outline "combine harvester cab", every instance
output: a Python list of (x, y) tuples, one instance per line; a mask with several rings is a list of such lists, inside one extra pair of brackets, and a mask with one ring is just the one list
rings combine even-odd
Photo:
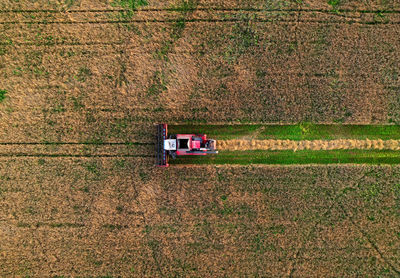
[(168, 128), (167, 124), (158, 124), (157, 127), (156, 160), (157, 166), (162, 167), (169, 167), (168, 160), (170, 156), (174, 160), (177, 156), (190, 155), (198, 155), (217, 154), (218, 152), (216, 149), (216, 140), (211, 139), (207, 139), (207, 135), (203, 134), (174, 134), (168, 135)]

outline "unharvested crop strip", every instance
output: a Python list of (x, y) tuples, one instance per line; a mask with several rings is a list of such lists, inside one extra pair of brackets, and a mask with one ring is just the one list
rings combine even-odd
[[(300, 258), (304, 258), (300, 256), (299, 255), (306, 250), (304, 242), (299, 246), (299, 247), (294, 257), (294, 261), (290, 269), (289, 273), (289, 277), (291, 278), (296, 270), (296, 267), (298, 262)], [(316, 221), (308, 233), (306, 238), (308, 239), (313, 233), (316, 229), (319, 224), (320, 224), (321, 220), (317, 220), (319, 221)], [(323, 215), (325, 216), (330, 213), (332, 209), (336, 203), (335, 202), (331, 202), (333, 203), (326, 209), (324, 214)], [(335, 248), (335, 250), (339, 250), (341, 248)], [(345, 250), (344, 248), (341, 250)]]
[(221, 140), (217, 141), (217, 148), (220, 150), (227, 150), (231, 151), (238, 150), (242, 151), (251, 150), (291, 150), (295, 151), (300, 150), (313, 150), (317, 151), (322, 150), (350, 150), (354, 149), (363, 150), (391, 150), (396, 151), (400, 150), (400, 140), (362, 140), (348, 139), (326, 140), (303, 140), (299, 141), (291, 140), (276, 140), (271, 139), (267, 140)]
[[(372, 240), (371, 239), (368, 233), (358, 224), (354, 220), (352, 216), (348, 212), (345, 208), (340, 198), (344, 195), (343, 191), (338, 194), (336, 192), (336, 196), (331, 196), (331, 195), (328, 190), (328, 195), (332, 201), (332, 205), (334, 204), (338, 204), (338, 206), (355, 227), (370, 244), (380, 256), (381, 258), (395, 273), (400, 274), (400, 272), (395, 266), (390, 259), (387, 258), (384, 254), (378, 247), (376, 243)], [(368, 175), (373, 172), (372, 171), (372, 170), (367, 173), (365, 173), (362, 177), (358, 178), (353, 187), (358, 187), (360, 186), (360, 182)], [(333, 189), (335, 189), (335, 186), (333, 186)], [(330, 211), (332, 207), (333, 206), (328, 210)]]
[(384, 254), (377, 245), (371, 238), (367, 232), (363, 229), (361, 227), (346, 210), (341, 202), (339, 202), (339, 206), (343, 213), (349, 218), (351, 222), (363, 236), (370, 244), (373, 248), (379, 255), (382, 259), (392, 270), (394, 272), (398, 275), (400, 275), (400, 270), (396, 268), (396, 267), (391, 260), (384, 255)]

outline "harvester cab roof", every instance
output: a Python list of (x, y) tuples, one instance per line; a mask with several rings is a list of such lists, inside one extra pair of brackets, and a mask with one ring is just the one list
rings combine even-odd
[(164, 149), (168, 151), (172, 151), (177, 150), (177, 144), (175, 139), (168, 139), (164, 140)]
[(216, 140), (208, 139), (206, 134), (174, 134), (168, 135), (168, 128), (167, 124), (158, 124), (157, 129), (156, 162), (157, 166), (164, 167), (169, 166), (168, 162), (169, 156), (174, 160), (177, 156), (190, 155), (198, 155), (217, 154), (218, 152), (216, 149)]

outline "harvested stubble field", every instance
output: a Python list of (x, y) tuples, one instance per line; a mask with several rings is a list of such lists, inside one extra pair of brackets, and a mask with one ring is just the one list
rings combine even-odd
[[(400, 3), (393, 0), (354, 1), (188, 0), (128, 0), (1, 0), (0, 8), (0, 276), (178, 277), (183, 276), (220, 277), (266, 276), (270, 277), (395, 276), (400, 274), (400, 169), (396, 166), (339, 165), (319, 166), (178, 165), (162, 171), (153, 167), (154, 123), (161, 121), (192, 124), (285, 123), (308, 122), (316, 123), (377, 124), (400, 123), (399, 71)], [(292, 132), (290, 140), (319, 140)], [(390, 136), (367, 139), (398, 140), (398, 132), (391, 130)], [(286, 164), (293, 156), (286, 160), (280, 156), (273, 158), (280, 164)], [(299, 161), (310, 155), (297, 152)], [(255, 162), (264, 163), (255, 153)], [(358, 134), (354, 140), (365, 140)]]

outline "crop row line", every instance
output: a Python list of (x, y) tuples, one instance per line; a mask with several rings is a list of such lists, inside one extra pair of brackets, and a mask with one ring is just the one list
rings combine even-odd
[[(17, 46), (103, 46), (116, 46), (123, 45), (127, 42), (120, 41), (108, 42), (67, 42), (60, 39), (59, 41), (55, 40), (50, 42), (35, 42), (33, 41), (29, 42), (25, 42), (13, 41), (11, 45), (9, 42), (0, 42), (0, 46), (8, 46), (12, 47)], [(283, 40), (278, 42), (277, 40), (268, 39), (268, 43), (275, 43), (280, 46), (287, 44), (298, 44), (302, 45), (309, 44), (316, 44), (318, 43), (315, 39), (311, 40), (302, 40), (298, 41), (294, 40)], [(195, 50), (173, 50), (169, 53), (180, 54), (195, 54), (199, 52)], [(143, 49), (137, 49), (137, 53), (143, 54), (143, 53), (147, 55), (148, 51)], [(365, 51), (362, 53), (370, 55), (377, 52), (372, 50), (368, 52)], [(138, 45), (133, 44), (128, 46), (128, 48), (138, 48)], [(277, 73), (279, 75), (287, 75), (287, 72), (283, 73)], [(275, 73), (266, 73), (269, 75), (274, 75)], [(298, 74), (300, 77), (303, 73), (299, 72)], [(390, 55), (396, 55), (395, 53)], [(268, 45), (273, 46), (273, 44)]]
[[(378, 14), (393, 14), (400, 13), (400, 10), (381, 10), (343, 9), (337, 9), (333, 10), (325, 9), (285, 9), (243, 8), (200, 7), (194, 8), (184, 8), (186, 9), (178, 8), (144, 8), (136, 10), (138, 12), (153, 12), (174, 11), (178, 12), (187, 11), (215, 11), (238, 12), (244, 11), (255, 12), (311, 12), (309, 13), (315, 12), (328, 13), (332, 14), (345, 13)], [(0, 13), (90, 13), (113, 12), (129, 12), (132, 10), (120, 9), (95, 9), (91, 10), (87, 9), (77, 10), (35, 10), (11, 9), (9, 10), (0, 10)]]
[[(121, 45), (125, 43), (120, 41), (116, 42), (55, 42), (46, 42), (42, 43), (32, 42), (15, 42), (13, 41), (12, 45), (15, 46), (15, 45), (32, 46), (49, 46), (60, 45), (73, 46), (77, 46), (84, 45), (82, 46), (99, 45), (106, 45), (108, 46)], [(11, 44), (8, 42), (0, 42), (1, 47), (2, 46), (8, 46)]]
[(149, 142), (0, 142), (0, 145), (151, 145), (155, 143)]
[[(179, 19), (173, 19), (159, 20), (155, 19), (147, 20), (136, 20), (115, 20), (93, 21), (39, 21), (35, 22), (31, 21), (6, 21), (0, 22), (0, 24), (39, 24), (37, 25), (46, 24), (106, 24), (141, 23), (176, 23), (182, 21)], [(292, 23), (296, 24), (301, 23), (307, 23), (330, 24), (351, 24), (374, 25), (399, 25), (400, 22), (381, 21), (365, 21), (365, 22), (353, 20), (346, 21), (330, 20), (295, 20), (273, 19), (252, 19), (251, 22), (255, 22), (276, 23), (274, 22)], [(247, 22), (247, 19), (186, 19), (185, 22), (188, 23), (199, 23), (203, 22), (207, 23), (232, 22)]]
[(77, 157), (75, 158), (84, 157), (88, 157), (88, 158), (92, 157), (103, 158), (111, 158), (116, 157), (114, 158), (123, 157), (133, 157), (131, 158), (137, 157), (141, 157), (145, 158), (150, 157), (155, 157), (152, 155), (144, 155), (124, 154), (119, 154), (115, 155), (107, 154), (97, 154), (99, 155), (91, 154), (42, 154), (38, 154), (18, 153), (11, 153), (7, 154), (3, 153), (0, 153), (0, 157), (49, 157), (53, 158), (64, 157)]

